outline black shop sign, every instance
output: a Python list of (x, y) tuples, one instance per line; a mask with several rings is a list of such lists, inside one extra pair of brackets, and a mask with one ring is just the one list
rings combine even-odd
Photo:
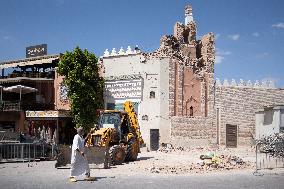
[(26, 58), (35, 57), (40, 56), (47, 55), (47, 44), (40, 44), (42, 45), (38, 45), (26, 47)]

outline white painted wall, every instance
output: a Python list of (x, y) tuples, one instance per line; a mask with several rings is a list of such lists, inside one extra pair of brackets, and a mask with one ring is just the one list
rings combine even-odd
[(279, 116), (281, 117), (280, 120), (280, 127), (284, 128), (284, 109), (281, 109), (280, 112), (281, 115)]
[[(170, 136), (169, 104), (169, 58), (161, 59), (150, 59), (143, 63), (144, 57), (140, 54), (133, 55), (127, 55), (108, 57), (103, 58), (103, 62), (105, 69), (105, 77), (128, 75), (140, 75), (142, 78), (142, 97), (138, 109), (138, 119), (141, 130), (142, 136), (147, 146), (149, 146), (150, 142), (150, 129), (159, 129), (160, 135), (160, 143), (165, 142), (169, 142)], [(155, 92), (155, 98), (150, 98), (150, 94), (151, 90)], [(143, 115), (148, 115), (148, 120), (142, 120)]]
[(170, 127), (169, 108), (169, 59), (165, 59), (160, 63), (161, 65), (161, 69), (160, 71), (161, 75), (160, 80), (161, 78), (160, 85), (160, 116), (161, 114), (160, 121), (161, 119), (160, 126), (160, 136), (161, 134), (160, 142), (163, 143), (170, 143)]
[(268, 110), (263, 110), (257, 111), (255, 115), (256, 121), (256, 139), (261, 139), (264, 137), (271, 135), (275, 133), (279, 133), (280, 132), (281, 118), (281, 108), (278, 106), (277, 106), (272, 109)]

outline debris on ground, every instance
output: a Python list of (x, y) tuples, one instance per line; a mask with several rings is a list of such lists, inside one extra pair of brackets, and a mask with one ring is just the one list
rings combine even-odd
[(167, 153), (173, 151), (174, 149), (172, 145), (173, 144), (166, 143), (162, 143), (161, 145), (162, 147), (157, 150), (160, 152), (162, 152)]
[(284, 133), (275, 133), (275, 134), (268, 136), (261, 140), (258, 140), (257, 143), (258, 148), (261, 153), (268, 153), (270, 156), (275, 157), (284, 157)]
[(242, 169), (251, 168), (253, 165), (249, 162), (245, 162), (240, 158), (236, 156), (228, 156), (223, 155), (219, 156), (214, 156), (211, 158), (206, 158), (202, 160), (198, 161), (194, 163), (190, 163), (186, 165), (182, 164), (183, 165), (167, 165), (161, 166), (157, 164), (158, 165), (153, 165), (149, 168), (147, 168), (148, 171), (152, 173), (176, 174), (197, 173), (203, 173), (215, 171), (219, 171), (237, 169)]
[(178, 147), (174, 147), (170, 144), (162, 144), (159, 150), (156, 153), (162, 158), (156, 158), (148, 162), (148, 167), (144, 167), (145, 171), (152, 173), (161, 174), (182, 174), (199, 173), (218, 172), (226, 170), (230, 170), (253, 169), (254, 165), (253, 161), (246, 159), (246, 160), (242, 157), (248, 157), (248, 154), (254, 154), (254, 149), (242, 150), (242, 153), (239, 153), (238, 149), (230, 149), (214, 147), (198, 147), (192, 148)]

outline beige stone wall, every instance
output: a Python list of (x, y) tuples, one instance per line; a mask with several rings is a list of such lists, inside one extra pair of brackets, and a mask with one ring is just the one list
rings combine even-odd
[[(216, 86), (214, 91), (214, 83), (211, 75), (209, 77), (208, 100), (208, 116), (206, 117), (201, 116), (197, 117), (175, 116), (171, 117), (171, 143), (176, 146), (204, 146), (212, 144), (217, 144), (226, 145), (226, 124), (237, 125), (238, 130), (237, 137), (237, 145), (238, 147), (251, 145), (253, 137), (255, 136), (255, 111), (265, 106), (278, 105), (284, 104), (284, 89), (238, 86)], [(219, 111), (219, 115), (218, 117), (217, 111)]]
[(212, 126), (214, 125), (214, 119), (207, 117), (208, 118), (200, 117), (193, 117), (195, 118), (187, 117), (172, 117), (171, 122), (171, 143), (175, 146), (183, 146), (187, 147), (198, 146), (207, 146), (211, 144), (216, 142), (216, 127)]
[(175, 95), (176, 94), (175, 91), (176, 82), (174, 81), (176, 81), (175, 77), (176, 71), (176, 67), (177, 65), (173, 59), (170, 59), (169, 66), (169, 116), (174, 116), (176, 112), (176, 108), (175, 103), (176, 105), (175, 98), (176, 98)]
[[(219, 118), (215, 117), (214, 127), (219, 128), (219, 136), (221, 145), (226, 145), (226, 124), (237, 125), (238, 129), (238, 135), (237, 142), (238, 146), (250, 145), (252, 138), (255, 134), (255, 111), (266, 106), (284, 104), (284, 89), (279, 89), (255, 87), (237, 86), (216, 86), (215, 97), (215, 114), (219, 108)], [(217, 118), (219, 121), (219, 127), (217, 124)]]
[(204, 110), (205, 111), (204, 114), (205, 117), (214, 117), (215, 115), (214, 109), (215, 101), (214, 103), (215, 97), (215, 84), (214, 73), (207, 73), (205, 79), (206, 77), (206, 88), (205, 86), (206, 91), (203, 98), (204, 98), (205, 102), (203, 104), (205, 105)]

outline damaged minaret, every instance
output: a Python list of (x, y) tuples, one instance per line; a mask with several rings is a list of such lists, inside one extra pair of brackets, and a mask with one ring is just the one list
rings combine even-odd
[(191, 22), (193, 21), (192, 7), (190, 5), (186, 5), (188, 6), (185, 6), (185, 25), (187, 25)]
[(174, 29), (174, 35), (180, 43), (188, 43), (194, 45), (196, 44), (196, 24), (193, 19), (192, 8), (189, 4), (185, 8), (185, 24), (183, 25), (182, 23), (178, 22), (175, 24)]
[(198, 40), (196, 39), (197, 29), (196, 24), (193, 18), (192, 8), (189, 4), (185, 8), (185, 24), (177, 22), (174, 27), (174, 35), (168, 35), (162, 36), (159, 49), (154, 52), (149, 54), (162, 57), (169, 56), (174, 57), (180, 61), (180, 64), (183, 64), (192, 68), (195, 74), (197, 74), (201, 76), (204, 71), (211, 73), (215, 72), (214, 71), (215, 52), (214, 35), (213, 33), (209, 33), (203, 36)]
[(196, 39), (197, 31), (196, 23), (193, 18), (192, 7), (188, 4), (185, 8), (185, 24), (178, 22), (174, 25), (174, 34), (162, 36), (160, 43), (160, 47), (154, 52), (147, 55), (161, 58), (166, 57), (171, 57), (171, 76), (170, 81), (172, 90), (170, 93), (170, 111), (172, 116), (208, 116), (213, 115), (213, 104), (211, 104), (213, 98), (214, 76), (215, 46), (213, 33), (209, 33), (201, 37), (201, 39)]

